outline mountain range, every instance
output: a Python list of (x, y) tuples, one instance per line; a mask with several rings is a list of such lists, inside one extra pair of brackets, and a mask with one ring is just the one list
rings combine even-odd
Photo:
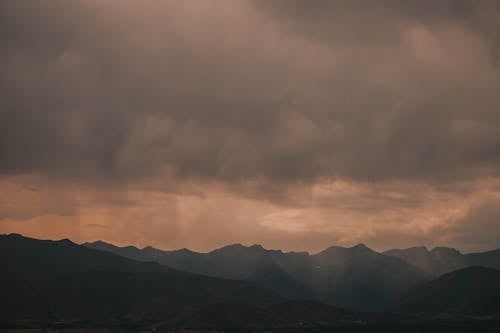
[(394, 249), (383, 252), (383, 254), (399, 258), (429, 273), (437, 276), (443, 274), (459, 269), (472, 266), (481, 266), (500, 269), (500, 249), (485, 252), (464, 254), (454, 248), (442, 247), (436, 247), (429, 251), (426, 247), (413, 247), (405, 249)]
[(164, 265), (184, 271), (211, 276), (244, 280), (276, 292), (285, 297), (294, 298), (313, 298), (327, 303), (358, 310), (380, 311), (388, 308), (393, 300), (412, 287), (424, 283), (445, 273), (471, 266), (480, 266), (500, 269), (500, 249), (481, 253), (463, 254), (454, 248), (436, 247), (430, 251), (423, 247), (414, 247), (406, 249), (395, 249), (379, 253), (372, 250), (363, 244), (348, 248), (333, 246), (316, 254), (310, 254), (306, 252), (285, 252), (278, 250), (268, 250), (259, 245), (245, 246), (238, 244), (229, 245), (206, 253), (201, 253), (185, 249), (170, 251), (164, 251), (150, 247), (139, 249), (132, 246), (120, 247), (100, 241), (82, 244), (87, 247), (110, 252), (139, 261), (154, 261)]
[[(69, 240), (51, 241), (33, 239), (14, 234), (0, 236), (0, 327), (42, 327), (53, 325), (80, 327), (97, 326), (135, 328), (153, 327), (174, 328), (291, 329), (343, 327), (349, 332), (366, 327), (379, 327), (381, 331), (397, 326), (404, 332), (410, 327), (426, 327), (427, 331), (459, 331), (456, 327), (498, 327), (500, 323), (500, 271), (489, 267), (469, 266), (435, 277), (431, 273), (395, 256), (376, 252), (361, 244), (350, 248), (332, 247), (316, 254), (267, 250), (260, 246), (231, 245), (206, 253), (198, 253), (190, 250), (164, 251), (152, 248), (117, 247), (103, 242), (76, 244)], [(494, 251), (485, 254), (461, 255), (493, 265), (498, 264)]]
[(279, 250), (266, 250), (261, 245), (246, 246), (235, 244), (223, 247), (207, 253), (200, 253), (184, 249), (172, 251), (163, 251), (149, 247), (138, 249), (134, 247), (119, 247), (103, 242), (82, 244), (87, 247), (106, 251), (139, 261), (154, 261), (164, 265), (184, 271), (216, 277), (244, 280), (263, 288), (274, 291), (287, 298), (310, 298), (331, 304), (352, 309), (376, 311), (385, 308), (393, 299), (412, 286), (430, 280), (431, 276), (401, 259), (377, 253), (362, 244), (349, 248), (331, 247), (319, 253), (311, 255), (306, 252), (283, 252)]
[(132, 260), (110, 253), (91, 249), (75, 244), (68, 240), (54, 241), (43, 241), (27, 238), (17, 235), (0, 236), (0, 283), (1, 287), (0, 306), (0, 321), (25, 320), (32, 322), (56, 321), (60, 317), (66, 322), (91, 321), (110, 324), (129, 321), (139, 322), (158, 321), (167, 318), (172, 322), (181, 321), (202, 308), (217, 303), (242, 302), (262, 306), (276, 303), (285, 300), (271, 291), (264, 290), (244, 281), (215, 278), (183, 272), (152, 262), (145, 263)]

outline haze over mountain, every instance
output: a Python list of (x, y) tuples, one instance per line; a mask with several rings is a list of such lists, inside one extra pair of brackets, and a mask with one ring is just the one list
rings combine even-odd
[(452, 248), (440, 247), (436, 247), (430, 251), (425, 247), (413, 247), (406, 249), (394, 249), (383, 252), (383, 254), (400, 258), (421, 269), (427, 272), (435, 275), (439, 275), (453, 271), (462, 268), (472, 266), (482, 266), (500, 269), (500, 249), (484, 252), (464, 254), (457, 250)]
[(207, 253), (200, 253), (184, 249), (172, 251), (163, 251), (149, 247), (140, 250), (134, 247), (119, 247), (99, 241), (92, 243), (84, 243), (87, 247), (108, 251), (130, 258), (143, 261), (154, 261), (178, 269), (195, 273), (227, 278), (240, 279), (254, 283), (259, 286), (279, 293), (284, 296), (294, 298), (314, 298), (332, 304), (355, 309), (380, 310), (393, 299), (412, 286), (430, 279), (430, 275), (398, 258), (382, 255), (361, 244), (351, 248), (331, 247), (319, 253), (311, 255), (306, 252), (285, 252), (278, 250), (266, 250), (261, 245), (245, 246), (236, 243)]

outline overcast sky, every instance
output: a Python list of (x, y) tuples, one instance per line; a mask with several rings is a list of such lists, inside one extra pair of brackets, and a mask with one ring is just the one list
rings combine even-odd
[(500, 20), (500, 1), (424, 0), (415, 1), (379, 0), (146, 1), (1, 1), (0, 7), (0, 233), (16, 232), (35, 237), (55, 239), (67, 237), (79, 242), (101, 239), (123, 245), (152, 245), (163, 249), (188, 248), (204, 251), (230, 243), (259, 244), (269, 248), (317, 251), (329, 246), (363, 243), (378, 250), (419, 245), (451, 245), (466, 252), (500, 248)]

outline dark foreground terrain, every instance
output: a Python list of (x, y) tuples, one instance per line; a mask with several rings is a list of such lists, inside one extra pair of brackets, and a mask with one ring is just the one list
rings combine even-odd
[[(434, 279), (398, 259), (389, 259), (362, 246), (349, 249), (331, 248), (311, 258), (302, 254), (287, 256), (280, 252), (271, 253), (275, 260), (262, 248), (231, 248), (195, 263), (206, 268), (211, 261), (220, 271), (237, 272), (230, 263), (239, 264), (241, 269), (248, 263), (247, 272), (252, 272), (258, 283), (249, 278), (242, 279), (215, 277), (171, 268), (152, 261), (138, 261), (113, 253), (76, 244), (68, 240), (46, 241), (27, 238), (20, 235), (0, 235), (0, 327), (2, 332), (56, 332), (65, 333), (150, 331), (179, 332), (420, 332), (500, 332), (500, 271), (492, 268), (473, 266), (453, 271)], [(344, 304), (350, 294), (354, 299), (348, 309), (335, 303), (336, 295)], [(311, 262), (324, 268), (323, 272), (309, 272)], [(317, 290), (326, 290), (328, 303), (317, 294)], [(402, 288), (401, 276), (408, 278), (407, 289)], [(345, 268), (340, 276), (335, 268), (341, 265)], [(297, 288), (295, 297), (285, 291)], [(282, 282), (284, 288), (272, 288)], [(398, 285), (391, 288), (391, 282)], [(225, 267), (223, 258), (227, 258)]]
[(339, 325), (331, 327), (301, 327), (297, 326), (282, 328), (267, 328), (265, 329), (253, 328), (152, 328), (154, 329), (144, 327), (138, 328), (108, 327), (64, 327), (28, 328), (8, 328), (0, 329), (0, 333), (133, 333), (149, 333), (153, 332), (158, 333), (269, 333), (273, 332), (280, 333), (324, 333), (329, 332), (352, 333), (418, 333), (422, 332), (437, 333), (450, 333), (454, 332), (461, 333), (472, 333), (476, 332), (481, 333), (496, 333), (500, 332), (500, 322), (476, 322), (469, 321), (465, 322), (442, 322), (415, 324), (377, 324), (355, 325)]

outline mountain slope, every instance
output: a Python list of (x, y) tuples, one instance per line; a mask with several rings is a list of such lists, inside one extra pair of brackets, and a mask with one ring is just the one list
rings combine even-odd
[(424, 247), (413, 247), (406, 249), (395, 249), (382, 252), (386, 255), (396, 257), (402, 259), (415, 266), (429, 273), (437, 276), (449, 272), (468, 266), (462, 253), (452, 248), (439, 247), (435, 248), (430, 251)]
[(0, 244), (0, 322), (27, 320), (41, 322), (50, 322), (55, 320), (74, 321), (91, 320), (110, 324), (130, 320), (136, 322), (158, 320), (174, 322), (210, 304), (229, 302), (240, 302), (256, 305), (276, 303), (283, 299), (274, 294), (255, 287), (247, 282), (215, 278), (178, 271), (155, 263), (138, 262), (106, 252), (89, 249), (66, 240), (58, 241), (43, 241), (27, 238), (17, 235), (0, 235)]
[(487, 267), (495, 269), (500, 270), (500, 249), (489, 251), (486, 252), (465, 254), (466, 262), (470, 265), (474, 265)]
[(392, 307), (394, 311), (417, 314), (437, 316), (462, 315), (500, 315), (500, 271), (494, 269), (474, 266), (475, 267), (469, 267), (445, 274), (434, 280), (424, 284), (410, 291), (396, 303)]
[(183, 271), (217, 277), (243, 280), (254, 283), (262, 287), (276, 292), (286, 297), (301, 298), (307, 298), (313, 296), (309, 289), (298, 281), (279, 265), (280, 257), (286, 255), (280, 251), (269, 251), (257, 245), (246, 247), (239, 244), (229, 245), (208, 253), (198, 253), (185, 249), (170, 251), (163, 251), (148, 247), (141, 250), (133, 247), (119, 247), (99, 241), (94, 243), (84, 243), (86, 247), (107, 251), (129, 258), (145, 261), (154, 261)]
[(443, 247), (436, 247), (430, 251), (424, 247), (414, 247), (405, 249), (394, 249), (383, 252), (386, 255), (396, 257), (402, 259), (415, 266), (427, 272), (436, 276), (470, 266), (482, 266), (496, 269), (500, 269), (500, 250), (496, 250), (479, 253), (463, 254), (455, 249)]
[(310, 285), (315, 287), (320, 296), (319, 300), (328, 301), (334, 301), (337, 306), (367, 310), (380, 310), (393, 299), (411, 287), (429, 279), (427, 274), (399, 259), (382, 255), (370, 249), (364, 245), (360, 244), (351, 248), (331, 247), (311, 257), (315, 270), (311, 277)]
[(206, 275), (228, 278), (240, 279), (254, 283), (263, 288), (275, 291), (288, 298), (312, 298), (336, 305), (365, 310), (380, 310), (392, 299), (416, 284), (428, 280), (428, 275), (400, 259), (382, 255), (362, 245), (349, 248), (333, 247), (315, 255), (310, 255), (306, 252), (291, 252), (287, 253), (277, 250), (267, 250), (258, 245), (248, 247), (238, 244), (231, 245), (206, 253), (198, 253), (184, 249), (175, 251), (162, 251), (150, 248), (130, 250), (130, 247), (122, 248), (101, 242), (84, 244), (92, 248), (110, 251), (124, 256), (156, 261), (174, 268)]
[[(282, 298), (242, 281), (215, 278), (183, 272), (151, 262), (139, 262), (110, 253), (91, 249), (75, 244), (68, 240), (56, 241), (43, 241), (15, 235), (0, 235), (0, 327), (43, 327), (56, 324), (62, 327), (125, 327), (131, 329), (144, 327), (183, 328), (229, 328), (324, 327), (342, 325), (359, 325), (366, 322), (365, 315), (355, 313), (316, 302), (300, 300), (284, 302)], [(377, 322), (376, 318), (368, 317), (369, 321)]]

